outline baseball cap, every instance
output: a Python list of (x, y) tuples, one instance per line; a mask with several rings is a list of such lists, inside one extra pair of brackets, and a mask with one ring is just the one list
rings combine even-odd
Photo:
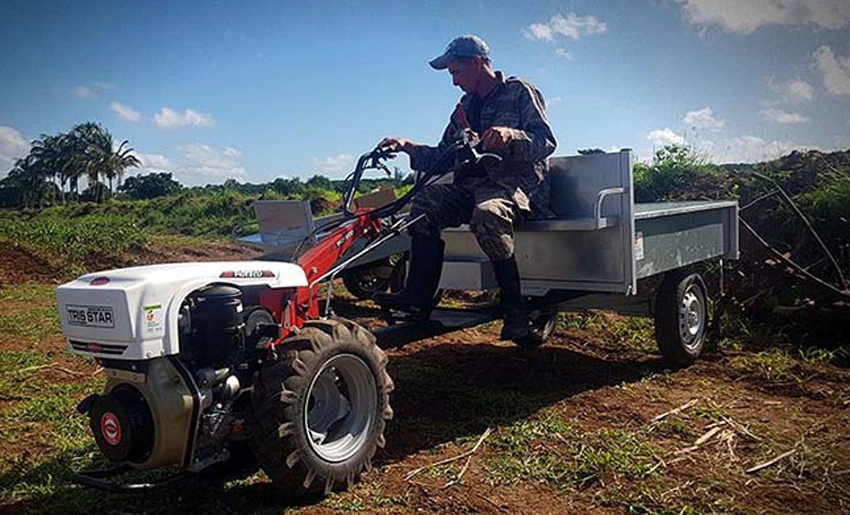
[(437, 70), (442, 70), (446, 68), (449, 63), (463, 57), (480, 57), (483, 59), (489, 59), (489, 49), (485, 41), (476, 35), (464, 35), (454, 38), (448, 45), (443, 54), (429, 61), (430, 66)]

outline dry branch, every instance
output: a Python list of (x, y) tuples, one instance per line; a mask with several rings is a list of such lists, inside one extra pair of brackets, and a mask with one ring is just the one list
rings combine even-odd
[(679, 413), (691, 407), (697, 403), (699, 399), (692, 399), (692, 400), (678, 407), (663, 413), (653, 418), (653, 422), (658, 422), (671, 415)]
[(498, 509), (503, 512), (510, 513), (507, 509), (500, 505), (499, 505), (490, 499), (483, 495), (479, 493), (475, 492), (475, 495), (487, 502)]
[(698, 447), (705, 443), (709, 440), (715, 435), (723, 429), (721, 426), (716, 426), (708, 431), (694, 442), (694, 447)]
[(469, 456), (477, 452), (484, 440), (491, 434), (493, 430), (492, 428), (488, 428), (482, 435), (472, 449), (454, 457), (449, 458), (415, 469), (407, 474), (404, 479), (408, 481), (423, 471), (434, 467), (450, 463)]
[(34, 371), (52, 367), (57, 363), (52, 363), (41, 365), (27, 367), (20, 369), (8, 371), (3, 373), (3, 375), (8, 375)]
[(763, 469), (771, 466), (796, 452), (796, 448), (795, 448), (759, 465), (753, 467), (747, 470), (746, 469), (746, 473), (753, 473)]
[(86, 373), (75, 371), (67, 368), (56, 366), (57, 367), (52, 367), (57, 370), (73, 376), (83, 376), (87, 375)]

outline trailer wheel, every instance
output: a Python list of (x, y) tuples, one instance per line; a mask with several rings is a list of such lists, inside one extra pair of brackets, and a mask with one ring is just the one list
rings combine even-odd
[(537, 312), (539, 313), (530, 315), (530, 324), (528, 336), (514, 340), (515, 344), (524, 349), (532, 350), (544, 345), (555, 329), (557, 322), (557, 312), (549, 313)]
[(679, 366), (688, 366), (698, 358), (704, 349), (708, 317), (708, 298), (705, 284), (701, 276), (695, 273), (680, 272), (668, 274), (663, 280), (657, 294), (655, 321), (655, 333), (660, 352), (669, 361)]
[(350, 293), (361, 300), (370, 300), (375, 293), (384, 292), (390, 289), (394, 267), (388, 258), (372, 264), (351, 269), (347, 271), (342, 275), (343, 283)]
[(363, 471), (369, 469), (376, 450), (385, 444), (384, 428), (393, 413), (389, 403), (389, 394), (393, 388), (393, 383), (386, 371), (387, 357), (377, 346), (373, 335), (353, 322), (341, 319), (307, 321), (299, 334), (284, 340), (255, 378), (252, 400), (254, 415), (252, 449), (260, 466), (273, 481), (288, 488), (291, 493), (330, 492), (336, 488), (350, 487)]

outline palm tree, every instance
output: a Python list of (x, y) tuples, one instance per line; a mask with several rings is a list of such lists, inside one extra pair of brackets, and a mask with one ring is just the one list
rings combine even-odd
[(30, 155), (24, 158), (17, 159), (13, 168), (8, 175), (8, 180), (16, 186), (21, 196), (20, 203), (26, 207), (44, 207), (48, 194), (55, 190), (49, 187), (36, 159)]
[[(113, 181), (116, 177), (120, 180), (127, 168), (140, 166), (141, 162), (133, 154), (133, 148), (125, 148), (129, 141), (125, 140), (116, 148), (111, 133), (95, 123), (89, 122), (75, 127), (74, 132), (85, 141), (85, 161), (84, 168), (91, 184), (96, 186), (101, 176), (109, 181), (110, 196), (113, 191)], [(97, 195), (98, 202), (102, 201), (101, 194)]]
[(134, 150), (130, 147), (124, 148), (130, 141), (124, 140), (110, 157), (109, 161), (109, 165), (106, 172), (109, 183), (110, 193), (114, 192), (112, 182), (113, 178), (117, 177), (119, 185), (127, 168), (141, 166), (140, 160), (133, 154)]

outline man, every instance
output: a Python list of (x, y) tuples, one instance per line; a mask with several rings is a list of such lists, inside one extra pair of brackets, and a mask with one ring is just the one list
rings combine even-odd
[[(397, 294), (376, 294), (375, 301), (383, 306), (408, 312), (423, 318), (429, 317), (442, 268), (444, 243), (440, 238), (441, 229), (468, 223), (482, 249), (492, 262), (501, 292), (500, 299), (504, 321), (501, 338), (507, 340), (525, 337), (528, 333), (528, 316), (520, 291), (520, 280), (514, 253), (513, 227), (516, 220), (534, 210), (548, 211), (548, 190), (544, 182), (547, 169), (546, 158), (554, 151), (556, 143), (546, 119), (543, 97), (535, 86), (519, 78), (506, 78), (492, 67), (487, 44), (477, 36), (468, 35), (455, 38), (440, 56), (430, 61), (430, 66), (437, 70), (448, 69), (454, 84), (464, 91), (461, 101), (471, 131), (480, 138), (481, 150), (499, 155), (502, 161), (486, 160), (472, 170), (456, 175), (452, 184), (435, 184), (424, 189), (414, 200), (411, 216), (426, 215), (423, 219), (410, 227), (411, 249), (407, 286)], [(431, 147), (398, 137), (386, 137), (378, 147), (408, 153), (413, 170), (428, 170), (444, 151), (463, 134), (464, 122), (456, 109), (437, 147)]]

